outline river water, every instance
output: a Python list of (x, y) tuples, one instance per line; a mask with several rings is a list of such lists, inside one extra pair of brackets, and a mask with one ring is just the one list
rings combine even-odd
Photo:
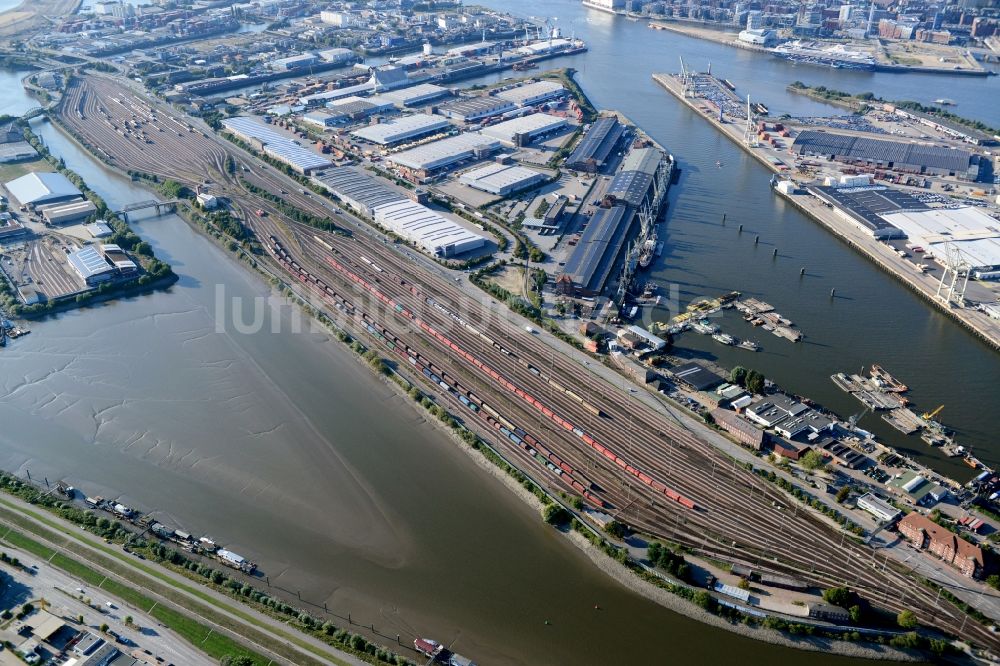
[[(206, 533), (260, 564), (271, 584), (301, 595), (317, 615), (323, 605), (388, 634), (436, 636), (484, 664), (636, 663), (667, 654), (684, 664), (716, 664), (737, 653), (749, 664), (791, 663), (804, 655), (717, 631), (659, 607), (607, 579), (566, 539), (544, 526), (535, 511), (524, 505), (351, 357), (320, 332), (293, 333), (289, 310), (265, 310), (260, 332), (241, 334), (225, 314), (233, 296), (247, 303), (270, 296), (265, 284), (174, 216), (138, 218), (135, 228), (181, 276), (171, 289), (72, 312), (32, 324), (33, 333), (3, 350), (0, 383), (0, 467), (47, 480), (66, 479), (87, 493), (122, 498), (194, 533)], [(103, 168), (46, 123), (36, 130), (112, 206), (150, 198), (148, 193)], [(845, 664), (851, 661), (822, 654), (808, 657), (815, 664)]]
[[(920, 411), (946, 405), (939, 418), (958, 432), (958, 439), (995, 467), (1000, 461), (1000, 449), (992, 420), (1000, 408), (1000, 356), (798, 211), (783, 203), (769, 189), (770, 172), (651, 80), (651, 73), (680, 71), (679, 57), (700, 71), (711, 65), (713, 73), (733, 81), (742, 95), (752, 82), (752, 96), (768, 105), (771, 115), (827, 115), (843, 111), (785, 91), (793, 80), (854, 92), (872, 91), (883, 98), (928, 101), (944, 96), (957, 101), (956, 112), (1000, 128), (1000, 105), (985, 102), (1000, 97), (1000, 78), (861, 72), (797, 65), (769, 56), (649, 28), (647, 24), (587, 9), (574, 0), (551, 0), (544, 9), (567, 36), (574, 33), (588, 42), (587, 54), (549, 61), (544, 67), (571, 66), (578, 70), (577, 80), (597, 107), (620, 110), (676, 155), (683, 174), (671, 190), (664, 251), (650, 275), (666, 295), (668, 285), (677, 285), (682, 305), (697, 297), (714, 296), (733, 290), (768, 301), (805, 331), (805, 340), (797, 345), (748, 326), (733, 312), (719, 322), (732, 334), (757, 340), (765, 348), (758, 354), (720, 345), (707, 337), (686, 333), (677, 344), (729, 368), (740, 363), (760, 371), (790, 391), (810, 397), (845, 417), (863, 411), (861, 404), (835, 387), (828, 376), (839, 371), (855, 372), (876, 362), (911, 386), (911, 396)], [(859, 422), (890, 443), (960, 480), (971, 478), (971, 469), (943, 456), (914, 437), (905, 437), (870, 413)], [(498, 0), (486, 4), (525, 16), (538, 13), (538, 4), (524, 0)], [(662, 309), (651, 316), (664, 320), (670, 314)], [(510, 73), (483, 78), (496, 80)]]

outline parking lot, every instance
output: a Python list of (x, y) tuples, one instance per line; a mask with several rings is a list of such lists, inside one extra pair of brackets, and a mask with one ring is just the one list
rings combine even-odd
[[(206, 666), (216, 663), (175, 636), (153, 618), (98, 589), (92, 589), (59, 570), (48, 565), (32, 555), (6, 545), (2, 548), (9, 556), (17, 558), (26, 566), (22, 569), (3, 564), (2, 572), (10, 577), (0, 599), (4, 608), (19, 608), (30, 601), (37, 609), (43, 605), (39, 600), (45, 599), (48, 612), (65, 620), (70, 629), (89, 632), (115, 644), (120, 651), (148, 664)], [(74, 658), (67, 655), (52, 654), (53, 664), (67, 664)], [(108, 624), (108, 633), (101, 635), (100, 626)], [(14, 639), (23, 640), (17, 634), (14, 628)], [(125, 618), (131, 618), (131, 623), (126, 625)], [(15, 625), (11, 625), (6, 631), (10, 633)], [(111, 664), (120, 663), (120, 657)]]

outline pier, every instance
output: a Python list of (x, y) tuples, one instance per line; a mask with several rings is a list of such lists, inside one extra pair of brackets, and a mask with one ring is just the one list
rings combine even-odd
[[(990, 318), (988, 314), (971, 307), (960, 308), (937, 297), (938, 281), (936, 277), (914, 271), (912, 265), (897, 255), (892, 248), (875, 240), (809, 193), (784, 193), (776, 187), (777, 194), (807, 216), (823, 226), (845, 243), (863, 254), (880, 268), (894, 277), (941, 311), (945, 313), (995, 350), (1000, 350), (1000, 322)], [(696, 96), (695, 91), (684, 83), (678, 75), (659, 73), (652, 76), (655, 82), (715, 127), (760, 163), (776, 174), (789, 177), (794, 166), (794, 158), (776, 148), (747, 140), (745, 111), (731, 120), (726, 119), (724, 106), (721, 115), (719, 105), (708, 99)], [(728, 89), (720, 81), (719, 89)]]

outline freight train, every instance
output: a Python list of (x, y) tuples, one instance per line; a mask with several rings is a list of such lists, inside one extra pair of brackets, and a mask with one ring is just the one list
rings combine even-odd
[[(348, 266), (331, 256), (325, 256), (324, 261), (339, 273), (366, 290), (379, 300), (392, 308), (400, 315), (410, 319), (426, 333), (486, 374), (504, 389), (516, 395), (565, 430), (573, 433), (594, 450), (643, 483), (669, 499), (689, 509), (697, 509), (693, 500), (680, 494), (636, 467), (596, 440), (581, 428), (546, 406), (540, 401), (476, 356), (469, 352), (409, 310), (406, 306), (396, 301), (367, 279), (356, 273)], [(486, 336), (432, 299), (425, 298), (426, 302), (446, 313), (483, 337), (504, 354), (513, 356), (512, 352)], [(419, 288), (397, 277), (401, 285), (406, 286), (416, 296), (422, 296)], [(562, 389), (569, 395), (569, 391)]]

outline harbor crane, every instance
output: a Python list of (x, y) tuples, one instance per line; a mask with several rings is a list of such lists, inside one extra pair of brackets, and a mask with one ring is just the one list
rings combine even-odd
[(753, 114), (751, 105), (750, 94), (747, 95), (746, 124), (744, 135), (744, 141), (747, 147), (754, 148), (759, 146), (756, 129), (754, 123)]
[(931, 421), (943, 410), (944, 406), (943, 404), (930, 412), (926, 412), (922, 414), (921, 418), (927, 421)]
[[(945, 244), (945, 256), (944, 266), (935, 297), (941, 299), (949, 306), (953, 303), (959, 307), (963, 307), (965, 303), (965, 294), (971, 272), (971, 267), (965, 258), (964, 254), (950, 242)], [(949, 273), (951, 277), (947, 286)]]

